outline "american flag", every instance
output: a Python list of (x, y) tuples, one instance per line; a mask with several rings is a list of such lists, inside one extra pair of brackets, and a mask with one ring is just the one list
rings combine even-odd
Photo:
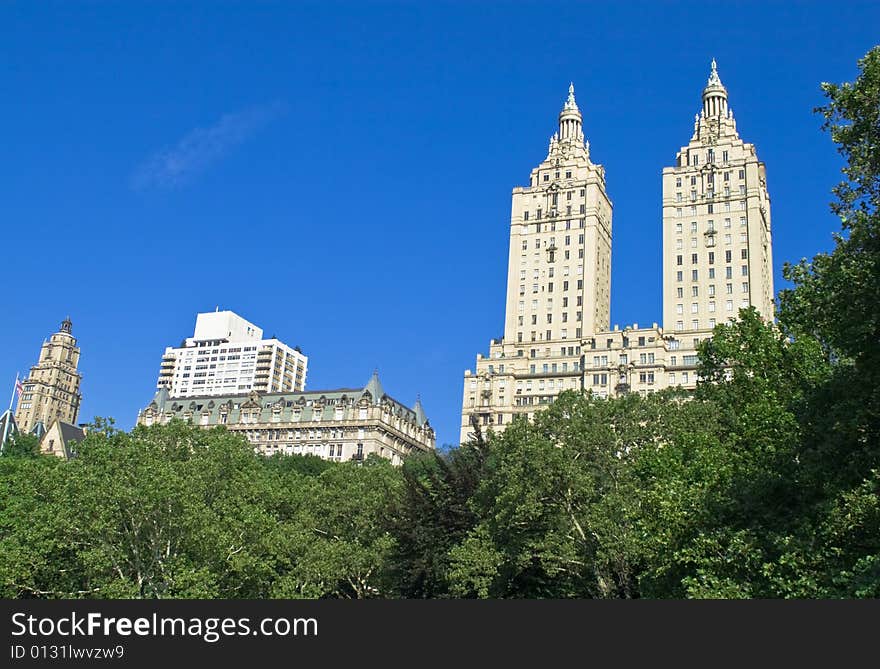
[(22, 395), (23, 391), (23, 385), (20, 379), (17, 378), (16, 381), (15, 388), (18, 393), (19, 397)]

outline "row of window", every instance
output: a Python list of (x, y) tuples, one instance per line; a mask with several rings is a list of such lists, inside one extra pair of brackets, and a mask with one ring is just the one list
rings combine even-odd
[[(701, 329), (700, 320), (698, 319), (692, 319), (690, 329), (693, 330), (697, 330)], [(716, 326), (717, 322), (715, 318), (709, 318), (706, 325), (709, 330)], [(675, 327), (675, 331), (684, 331), (684, 322), (681, 320), (677, 320)], [(747, 301), (742, 301), (742, 307), (744, 308), (749, 306)], [(731, 315), (727, 318), (732, 320), (735, 316)]]
[[(708, 252), (707, 255), (708, 264), (713, 265), (715, 262), (715, 252)], [(725, 251), (725, 263), (731, 263), (733, 257), (731, 249), (730, 250)], [(748, 251), (745, 247), (740, 250), (740, 259), (744, 260), (748, 260)], [(691, 264), (699, 264), (699, 253), (691, 253)], [(676, 266), (683, 266), (683, 255), (679, 254), (676, 257)], [(747, 265), (741, 265), (743, 277), (748, 274)]]
[[(690, 175), (689, 180), (691, 186), (696, 186), (698, 182), (698, 175)], [(722, 176), (724, 182), (731, 182), (731, 171), (725, 171)], [(708, 183), (714, 184), (715, 176), (715, 172), (710, 172), (706, 175)], [(683, 176), (676, 176), (676, 187), (682, 187), (683, 180)], [(741, 168), (738, 172), (738, 177), (741, 181), (745, 179), (745, 170)], [(726, 157), (724, 162), (727, 162)]]
[[(699, 286), (691, 286), (691, 297), (699, 297)], [(713, 297), (716, 293), (714, 284), (710, 284), (707, 288), (708, 292), (708, 296)], [(742, 293), (749, 293), (749, 283), (744, 281), (741, 285)], [(676, 290), (676, 297), (680, 299), (684, 296), (682, 287), (678, 287)], [(733, 294), (733, 284), (729, 283), (726, 286), (726, 294)]]
[[(716, 311), (716, 301), (710, 301), (707, 305), (708, 312), (712, 313)], [(725, 309), (728, 313), (733, 311), (733, 300), (727, 300), (725, 303)], [(691, 303), (691, 313), (695, 314), (699, 313), (699, 303)], [(676, 314), (683, 314), (683, 304), (676, 304)], [(748, 300), (742, 300), (742, 307), (748, 307), (749, 305)], [(748, 293), (748, 284), (743, 284), (744, 292)]]
[[(549, 341), (553, 340), (552, 331), (550, 328), (545, 331), (538, 332), (536, 331), (530, 331), (530, 342), (543, 341)], [(559, 331), (559, 339), (566, 340), (569, 336), (569, 331), (566, 327)], [(574, 333), (574, 338), (582, 338), (582, 328), (576, 327)], [(524, 332), (517, 332), (517, 343), (522, 343), (524, 340)]]
[[(541, 173), (532, 180), (532, 186), (537, 186), (537, 178), (542, 178), (543, 182), (549, 182), (551, 174), (550, 172)], [(555, 170), (553, 174), (554, 181), (560, 179), (561, 170)], [(572, 179), (572, 170), (566, 170), (564, 179)], [(581, 196), (584, 197), (584, 189), (581, 189)]]
[[(711, 235), (706, 237), (706, 246), (709, 247), (715, 246), (715, 239), (710, 232), (706, 234)], [(676, 250), (683, 250), (683, 242), (682, 238), (676, 238)], [(725, 245), (732, 245), (732, 237), (729, 233), (724, 236), (724, 241)], [(698, 248), (698, 238), (693, 237), (690, 241), (690, 248)], [(741, 233), (740, 238), (740, 243), (746, 244), (748, 240), (746, 233)]]
[[(732, 267), (728, 266), (725, 269), (725, 279), (733, 279), (733, 274)], [(695, 282), (699, 280), (699, 270), (695, 269), (691, 271), (691, 281)], [(715, 269), (713, 266), (708, 269), (708, 279), (716, 279)], [(741, 276), (748, 276), (748, 265), (741, 265)], [(683, 271), (676, 271), (676, 282), (683, 282)]]
[[(694, 166), (700, 166), (700, 152), (697, 150), (692, 150), (688, 152), (689, 165)], [(717, 158), (714, 149), (708, 149), (706, 153), (705, 162), (708, 164), (716, 164)], [(729, 152), (723, 149), (721, 162), (724, 164), (729, 164)], [(745, 179), (745, 169), (739, 169), (739, 179)]]
[[(535, 212), (535, 220), (540, 222), (543, 218), (543, 209), (539, 208)], [(523, 213), (523, 221), (530, 221), (530, 211), (526, 209)], [(569, 216), (573, 215), (572, 206), (568, 205), (566, 207), (565, 216)], [(585, 214), (585, 204), (580, 204), (578, 213), (582, 215)], [(554, 208), (549, 215), (552, 218), (559, 215)], [(540, 223), (536, 223), (535, 232), (541, 232)], [(566, 229), (570, 229), (570, 220), (566, 220)], [(584, 219), (580, 219), (580, 227), (584, 227)], [(556, 207), (556, 194), (554, 194), (553, 206)], [(553, 228), (555, 230), (555, 223)]]
[[(561, 322), (566, 324), (569, 320), (569, 312), (563, 312), (561, 315)], [(553, 313), (546, 313), (546, 324), (552, 324), (553, 320)], [(582, 321), (582, 311), (577, 311), (575, 314), (575, 319), (578, 323)], [(538, 318), (537, 314), (532, 314), (531, 319), (531, 325), (537, 325), (537, 320)], [(523, 326), (523, 316), (518, 316), (518, 325)], [(553, 307), (548, 306), (548, 309)]]

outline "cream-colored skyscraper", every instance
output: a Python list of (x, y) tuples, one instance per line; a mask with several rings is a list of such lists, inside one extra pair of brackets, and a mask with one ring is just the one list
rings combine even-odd
[(581, 114), (571, 84), (567, 100), (559, 116), (559, 130), (551, 137), (547, 158), (531, 172), (530, 186), (513, 188), (506, 307), (505, 341), (526, 345), (543, 344), (578, 338), (584, 333), (608, 328), (610, 314), (610, 274), (612, 205), (605, 191), (604, 169), (590, 161), (589, 145), (584, 139)]
[(609, 328), (612, 218), (612, 205), (606, 193), (604, 167), (591, 162), (589, 144), (584, 138), (582, 119), (572, 84), (558, 120), (558, 130), (550, 139), (547, 157), (531, 173), (529, 186), (513, 188), (512, 201), (505, 327), (504, 338), (491, 342), (489, 358), (478, 355), (476, 373), (465, 372), (461, 437), (467, 440), (472, 420), (501, 430), (516, 414), (530, 414), (540, 405), (551, 402), (561, 390), (584, 388), (583, 338)]
[(767, 189), (765, 165), (758, 160), (754, 145), (741, 141), (728, 102), (727, 91), (720, 79), (713, 59), (710, 77), (702, 95), (703, 107), (695, 119), (692, 139), (677, 153), (676, 166), (663, 168), (663, 325), (667, 332), (710, 330), (717, 324), (736, 316), (740, 308), (753, 306), (767, 318), (772, 318), (774, 311), (771, 240), (770, 201)]
[(676, 167), (663, 168), (662, 234), (664, 327), (609, 326), (611, 244), (611, 204), (605, 192), (604, 168), (591, 162), (572, 88), (559, 119), (559, 130), (551, 139), (548, 157), (531, 173), (530, 186), (513, 190), (505, 329), (504, 338), (491, 341), (488, 356), (478, 354), (474, 371), (465, 370), (460, 441), (467, 441), (477, 429), (503, 431), (515, 416), (533, 417), (535, 412), (548, 405), (564, 390), (589, 391), (602, 398), (636, 391), (644, 395), (669, 387), (695, 388), (698, 378), (698, 347), (715, 325), (736, 316), (740, 308), (754, 305), (766, 318), (773, 318), (773, 296), (770, 215), (764, 164), (758, 161), (754, 146), (740, 141), (714, 61), (708, 83), (703, 92), (703, 112), (696, 117), (693, 139), (678, 154)]
[(19, 400), (15, 419), (19, 429), (23, 432), (30, 432), (38, 423), (42, 423), (41, 433), (49, 429), (55, 420), (75, 425), (81, 401), (80, 387), (81, 377), (77, 370), (80, 353), (76, 340), (72, 335), (72, 323), (68, 317), (62, 323), (59, 331), (51, 335), (50, 339), (42, 344), (39, 362), (31, 368), (29, 375), (23, 382), (23, 391)]

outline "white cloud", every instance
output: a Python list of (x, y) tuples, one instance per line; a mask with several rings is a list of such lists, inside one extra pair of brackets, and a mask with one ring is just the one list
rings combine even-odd
[(161, 188), (171, 188), (183, 185), (221, 159), (232, 149), (246, 140), (262, 127), (282, 113), (283, 105), (271, 104), (223, 115), (213, 126), (197, 128), (189, 132), (172, 147), (158, 151), (137, 168), (131, 182), (136, 189)]

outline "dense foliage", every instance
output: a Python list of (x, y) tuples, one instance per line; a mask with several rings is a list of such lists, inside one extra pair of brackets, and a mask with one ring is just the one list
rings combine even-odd
[(701, 383), (693, 396), (674, 391), (604, 400), (567, 391), (531, 423), (516, 420), (501, 436), (489, 433), (444, 454), (413, 456), (399, 469), (372, 457), (364, 463), (331, 463), (303, 456), (261, 457), (225, 428), (206, 430), (180, 423), (120, 432), (103, 422), (95, 426), (69, 462), (35, 455), (33, 442), (19, 438), (0, 458), (0, 589), (2, 597), (142, 597), (307, 598), (330, 597), (490, 598), (880, 597), (880, 174), (880, 47), (860, 61), (861, 74), (853, 84), (823, 85), (829, 104), (819, 109), (847, 164), (832, 207), (844, 224), (833, 251), (784, 269), (794, 288), (781, 292), (778, 324), (767, 323), (753, 310), (743, 310), (736, 322), (719, 326), (700, 351)]

